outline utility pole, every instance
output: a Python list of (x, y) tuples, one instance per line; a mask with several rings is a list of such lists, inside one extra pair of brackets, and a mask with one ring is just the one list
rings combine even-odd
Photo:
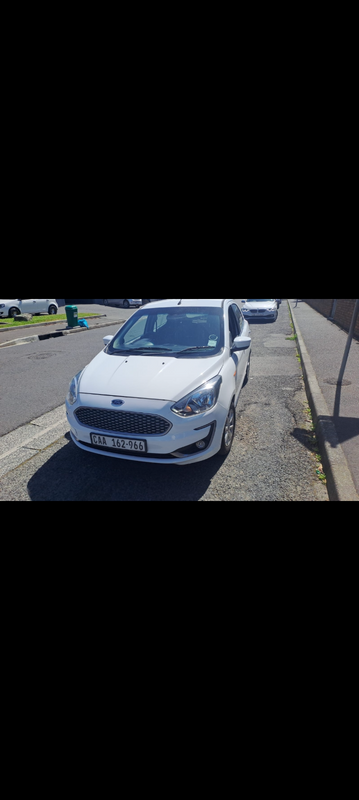
[(350, 349), (354, 331), (359, 310), (359, 299), (356, 299), (351, 323), (348, 335), (348, 337), (342, 363), (339, 374), (337, 383), (340, 384), (342, 383), (344, 373)]

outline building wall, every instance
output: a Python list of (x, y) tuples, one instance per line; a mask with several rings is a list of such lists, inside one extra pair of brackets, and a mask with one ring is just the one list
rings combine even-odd
[[(351, 323), (355, 303), (355, 299), (338, 299), (337, 302), (333, 321), (341, 327), (348, 331)], [(303, 299), (307, 303), (320, 313), (327, 317), (331, 316), (331, 313), (333, 306), (334, 299)], [(358, 314), (354, 335), (359, 339), (359, 316)]]

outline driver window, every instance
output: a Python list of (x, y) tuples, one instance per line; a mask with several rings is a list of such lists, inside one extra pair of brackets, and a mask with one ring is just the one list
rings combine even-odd
[(239, 308), (236, 304), (232, 304), (231, 308), (232, 308), (238, 324), (239, 331), (239, 335), (243, 334), (244, 320), (242, 313)]
[(240, 333), (238, 324), (234, 313), (233, 306), (230, 306), (229, 311), (229, 320), (230, 342), (230, 347), (232, 347), (233, 342), (236, 337)]

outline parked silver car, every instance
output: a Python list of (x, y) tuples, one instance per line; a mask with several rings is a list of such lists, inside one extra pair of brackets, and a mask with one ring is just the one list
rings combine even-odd
[(122, 306), (124, 308), (136, 307), (140, 307), (145, 301), (141, 299), (104, 299), (103, 301), (104, 305)]

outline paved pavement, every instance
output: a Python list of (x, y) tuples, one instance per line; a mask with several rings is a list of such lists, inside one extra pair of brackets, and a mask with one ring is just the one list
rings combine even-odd
[(328, 320), (303, 301), (299, 301), (295, 308), (296, 300), (288, 300), (298, 338), (298, 345), (302, 360), (304, 378), (323, 459), (323, 463), (328, 482), (328, 492), (331, 500), (359, 500), (359, 341), (353, 338), (342, 386), (336, 384), (347, 341), (347, 332)]

